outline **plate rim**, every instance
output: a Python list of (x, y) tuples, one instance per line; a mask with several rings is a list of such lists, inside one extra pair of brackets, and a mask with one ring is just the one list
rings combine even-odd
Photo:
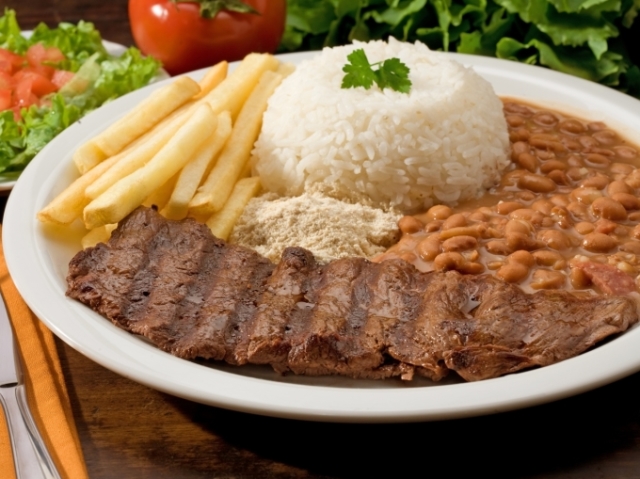
[[(59, 280), (49, 268), (47, 253), (39, 249), (38, 242), (44, 233), (34, 216), (53, 190), (57, 172), (62, 171), (66, 164), (54, 164), (54, 154), (89, 136), (113, 119), (104, 115), (123, 111), (164, 82), (131, 93), (88, 115), (54, 139), (25, 169), (9, 198), (5, 212), (2, 239), (8, 268), (18, 290), (30, 308), (52, 331), (73, 348), (112, 371), (157, 390), (197, 402), (238, 411), (292, 419), (341, 422), (398, 422), (452, 419), (507, 411), (544, 403), (581, 393), (614, 381), (640, 370), (640, 328), (636, 328), (597, 348), (570, 359), (542, 368), (477, 382), (414, 388), (406, 387), (378, 388), (323, 386), (274, 381), (216, 370), (171, 356), (119, 329), (82, 305), (60, 294)], [(564, 83), (567, 88), (583, 90), (605, 102), (634, 102), (640, 132), (640, 101), (609, 88), (554, 71), (493, 58), (456, 54), (449, 54), (480, 71), (507, 70), (509, 74), (525, 78), (533, 76), (543, 81)], [(316, 51), (278, 55), (283, 60), (296, 62), (310, 58)], [(59, 315), (69, 315), (86, 321), (75, 327)], [(576, 367), (589, 371), (587, 375), (574, 373)], [(196, 77), (206, 70), (189, 73)], [(618, 359), (612, 367), (609, 362), (613, 357)], [(69, 162), (70, 152), (63, 159)], [(87, 323), (94, 328), (88, 332)]]

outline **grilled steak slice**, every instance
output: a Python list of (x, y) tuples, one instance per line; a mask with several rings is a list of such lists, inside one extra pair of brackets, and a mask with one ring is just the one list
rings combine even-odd
[(277, 371), (313, 375), (336, 374), (359, 378), (401, 377), (409, 380), (416, 374), (439, 380), (452, 370), (467, 380), (487, 379), (531, 367), (547, 365), (579, 354), (609, 335), (622, 332), (639, 320), (635, 302), (627, 297), (605, 297), (561, 291), (544, 291), (530, 294), (490, 276), (461, 275), (455, 272), (423, 274), (403, 260), (390, 260), (377, 264), (361, 258), (346, 258), (319, 266), (311, 253), (301, 248), (288, 248), (277, 267), (250, 249), (228, 244), (212, 236), (207, 227), (192, 220), (168, 221), (151, 209), (139, 208), (123, 220), (108, 242), (78, 253), (70, 262), (67, 295), (86, 304), (128, 331), (145, 336), (163, 350), (187, 359), (199, 357), (226, 361), (232, 364), (269, 364)]

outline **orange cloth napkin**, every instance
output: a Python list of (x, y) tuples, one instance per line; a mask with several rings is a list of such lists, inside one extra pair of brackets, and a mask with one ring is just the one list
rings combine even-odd
[[(8, 310), (18, 341), (23, 364), (24, 377), (27, 389), (27, 395), (34, 419), (53, 459), (63, 479), (83, 479), (88, 477), (64, 379), (52, 333), (38, 319), (23, 301), (8, 273), (3, 250), (0, 244), (0, 289)], [(5, 419), (0, 407), (0, 478), (15, 479), (12, 454)]]

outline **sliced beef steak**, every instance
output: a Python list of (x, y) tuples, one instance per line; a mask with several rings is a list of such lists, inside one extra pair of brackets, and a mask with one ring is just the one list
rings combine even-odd
[(313, 375), (337, 374), (358, 378), (402, 377), (409, 380), (416, 374), (439, 380), (451, 370), (470, 381), (500, 376), (526, 368), (547, 365), (580, 354), (609, 335), (623, 332), (639, 320), (635, 301), (625, 296), (599, 296), (558, 291), (544, 291), (530, 294), (490, 276), (461, 275), (455, 272), (423, 274), (401, 259), (374, 263), (361, 258), (346, 258), (319, 266), (311, 253), (301, 248), (287, 248), (277, 266), (249, 249), (225, 243), (212, 235), (207, 227), (192, 220), (169, 221), (151, 209), (139, 208), (123, 220), (108, 242), (80, 252), (70, 261), (67, 293), (130, 332), (144, 336), (160, 348), (184, 359), (202, 358), (222, 360), (232, 364), (270, 364), (277, 372)]

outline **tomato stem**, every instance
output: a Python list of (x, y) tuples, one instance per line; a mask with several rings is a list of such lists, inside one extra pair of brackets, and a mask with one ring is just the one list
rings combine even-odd
[(212, 19), (222, 10), (224, 10), (241, 13), (247, 13), (260, 15), (260, 13), (251, 6), (240, 0), (170, 0), (174, 3), (200, 3), (200, 17), (207, 19)]

